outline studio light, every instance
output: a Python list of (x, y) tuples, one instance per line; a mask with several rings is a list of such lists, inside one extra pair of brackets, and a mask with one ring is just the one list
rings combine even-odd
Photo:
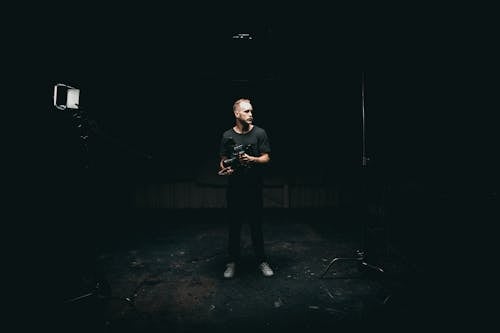
[(80, 99), (80, 89), (64, 84), (59, 83), (54, 86), (54, 90), (53, 101), (55, 107), (60, 110), (64, 110), (68, 109), (72, 110), (76, 110), (80, 108), (79, 97)]

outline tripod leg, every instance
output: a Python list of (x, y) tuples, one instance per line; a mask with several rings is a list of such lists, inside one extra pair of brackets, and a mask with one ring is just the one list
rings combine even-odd
[(334, 258), (329, 264), (322, 274), (320, 276), (321, 279), (328, 271), (335, 262), (343, 260), (348, 261), (359, 261), (364, 259), (361, 257), (337, 257), (339, 258)]
[(381, 273), (384, 273), (384, 270), (381, 268), (380, 267), (369, 264), (363, 261), (361, 264), (366, 267), (368, 267), (377, 271)]
[(79, 300), (82, 299), (89, 297), (94, 295), (94, 292), (90, 292), (92, 293), (88, 293), (71, 299), (65, 301), (64, 303), (71, 303)]
[(329, 264), (322, 274), (321, 273), (320, 278), (322, 278), (328, 271), (335, 261), (336, 261), (340, 258), (334, 258)]

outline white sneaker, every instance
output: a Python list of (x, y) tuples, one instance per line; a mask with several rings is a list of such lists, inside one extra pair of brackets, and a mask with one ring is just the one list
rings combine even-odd
[(235, 272), (235, 263), (233, 262), (229, 262), (231, 263), (226, 264), (226, 268), (224, 272), (224, 277), (227, 278), (232, 278), (234, 276)]
[(269, 277), (274, 275), (274, 273), (273, 271), (267, 262), (262, 262), (259, 266), (264, 276)]

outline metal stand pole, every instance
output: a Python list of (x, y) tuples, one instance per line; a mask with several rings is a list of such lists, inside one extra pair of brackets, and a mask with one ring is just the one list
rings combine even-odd
[[(367, 163), (370, 159), (366, 155), (366, 128), (365, 105), (365, 73), (362, 72), (361, 86), (362, 116), (362, 172), (363, 176), (362, 180), (363, 188), (363, 204), (365, 209), (367, 209), (366, 205), (368, 204), (367, 195)], [(357, 249), (355, 257), (337, 257), (332, 260), (324, 271), (320, 276), (320, 279), (324, 277), (334, 263), (342, 261), (357, 261), (363, 267), (372, 269), (383, 274), (383, 269), (377, 266), (368, 263), (366, 260), (367, 227), (366, 216), (362, 217), (366, 220), (363, 222), (362, 249)]]

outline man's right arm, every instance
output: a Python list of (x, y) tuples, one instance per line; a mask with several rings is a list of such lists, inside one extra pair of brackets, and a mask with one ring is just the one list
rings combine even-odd
[(220, 164), (219, 165), (220, 169), (218, 173), (219, 175), (223, 175), (223, 176), (227, 175), (231, 175), (234, 171), (235, 170), (230, 167), (232, 166), (225, 167), (223, 161), (227, 159), (227, 157), (225, 156), (221, 156)]
[(225, 168), (224, 163), (223, 165), (223, 161), (227, 159), (227, 157), (225, 156), (221, 156), (220, 165), (219, 164), (220, 168), (221, 169)]

